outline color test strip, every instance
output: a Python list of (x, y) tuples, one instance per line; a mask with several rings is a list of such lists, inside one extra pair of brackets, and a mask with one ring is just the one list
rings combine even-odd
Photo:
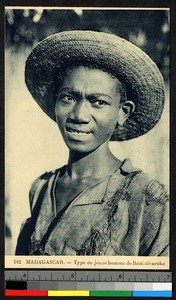
[(59, 297), (66, 296), (82, 296), (101, 297), (99, 296), (106, 297), (161, 297), (165, 298), (167, 297), (171, 298), (172, 296), (172, 291), (170, 290), (164, 291), (147, 291), (149, 290), (141, 291), (117, 291), (103, 290), (99, 291), (95, 290), (96, 291), (80, 290), (51, 290), (47, 291), (35, 290), (6, 290), (5, 292), (5, 296), (57, 296), (61, 296)]
[(73, 291), (70, 290), (66, 291), (67, 290), (57, 291), (50, 290), (52, 291), (48, 291), (48, 296), (90, 296), (90, 292), (89, 291), (73, 290), (75, 291), (71, 290)]

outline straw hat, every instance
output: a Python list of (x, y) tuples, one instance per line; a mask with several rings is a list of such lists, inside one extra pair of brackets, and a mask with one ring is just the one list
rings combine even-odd
[(111, 72), (116, 75), (118, 79), (124, 82), (130, 95), (130, 99), (134, 101), (136, 108), (133, 114), (127, 120), (122, 127), (117, 128), (113, 134), (111, 140), (119, 140), (117, 141), (128, 140), (137, 137), (147, 132), (154, 127), (160, 118), (163, 110), (164, 102), (164, 85), (162, 76), (155, 63), (151, 60), (149, 56), (136, 46), (126, 40), (112, 34), (92, 31), (67, 31), (51, 35), (39, 43), (30, 54), (26, 62), (25, 75), (26, 84), (30, 92), (35, 100), (46, 114), (55, 121), (55, 115), (54, 111), (55, 101), (55, 80), (59, 72), (73, 64), (83, 64), (90, 63), (95, 64)]

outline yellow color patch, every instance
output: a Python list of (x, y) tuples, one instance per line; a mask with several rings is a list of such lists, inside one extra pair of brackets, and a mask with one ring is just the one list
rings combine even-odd
[(62, 290), (57, 291), (51, 290), (52, 291), (48, 291), (48, 296), (90, 296), (90, 292), (85, 290), (71, 290), (65, 291), (67, 290), (60, 291)]

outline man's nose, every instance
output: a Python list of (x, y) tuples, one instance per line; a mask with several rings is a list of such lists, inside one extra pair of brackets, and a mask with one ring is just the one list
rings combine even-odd
[(77, 122), (82, 123), (87, 123), (89, 122), (91, 117), (89, 107), (89, 102), (86, 100), (82, 100), (77, 102), (76, 103), (71, 113), (70, 114), (70, 119), (71, 119)]

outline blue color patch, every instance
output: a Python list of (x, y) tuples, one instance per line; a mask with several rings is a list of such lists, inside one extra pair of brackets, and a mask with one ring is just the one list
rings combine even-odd
[(172, 297), (172, 291), (133, 291), (133, 297)]

